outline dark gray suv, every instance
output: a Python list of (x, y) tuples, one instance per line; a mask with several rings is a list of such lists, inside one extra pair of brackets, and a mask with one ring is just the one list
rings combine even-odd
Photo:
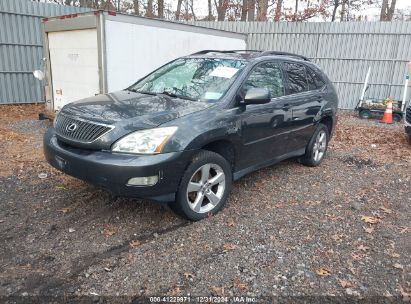
[(290, 53), (250, 51), (203, 51), (175, 60), (161, 67), (123, 91), (95, 96), (66, 105), (58, 114), (53, 127), (48, 130), (44, 137), (45, 157), (52, 166), (68, 174), (109, 190), (117, 195), (144, 198), (170, 203), (171, 208), (181, 215), (191, 220), (199, 220), (220, 210), (224, 205), (231, 190), (232, 182), (251, 172), (289, 158), (298, 157), (302, 163), (311, 166), (318, 166), (325, 157), (328, 143), (335, 126), (338, 101), (335, 89), (327, 77), (317, 66), (304, 57)]

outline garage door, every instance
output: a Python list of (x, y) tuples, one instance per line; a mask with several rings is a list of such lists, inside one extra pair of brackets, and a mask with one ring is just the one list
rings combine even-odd
[(54, 106), (54, 110), (59, 110), (66, 104), (84, 98), (92, 96), (99, 92), (98, 51), (97, 33), (96, 29), (88, 29), (86, 30), (81, 30), (54, 32), (48, 33), (50, 59)]

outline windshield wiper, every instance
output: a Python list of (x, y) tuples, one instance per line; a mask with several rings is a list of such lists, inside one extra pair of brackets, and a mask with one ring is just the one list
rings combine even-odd
[(185, 99), (193, 101), (197, 101), (197, 99), (189, 96), (186, 96), (174, 93), (167, 90), (166, 90), (161, 93), (157, 93), (160, 94), (167, 95), (167, 96), (176, 98)]
[(197, 101), (198, 99), (190, 97), (191, 96), (186, 96), (178, 94), (176, 94), (167, 90), (164, 91), (160, 93), (156, 92), (142, 91), (128, 88), (126, 90), (137, 93), (145, 94), (155, 96), (160, 95), (164, 95), (175, 98), (185, 99), (193, 101)]
[(129, 89), (130, 88), (126, 89), (126, 90), (137, 93), (149, 95), (155, 96), (158, 94), (156, 93), (146, 91), (142, 91), (134, 89)]

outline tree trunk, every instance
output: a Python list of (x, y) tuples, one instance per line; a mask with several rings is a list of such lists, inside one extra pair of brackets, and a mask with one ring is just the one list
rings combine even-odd
[(140, 15), (140, 7), (139, 0), (133, 0), (133, 4), (134, 14), (136, 15)]
[(282, 8), (283, 0), (276, 0), (278, 1), (277, 4), (275, 12), (274, 20), (275, 22), (279, 22), (281, 17)]
[(146, 16), (149, 17), (153, 17), (153, 0), (148, 0), (147, 3), (147, 7)]
[(228, 6), (228, 0), (218, 0), (218, 5), (216, 1), (216, 0), (215, 1), (215, 3), (217, 10), (218, 15), (217, 20), (220, 21), (224, 21), (226, 13)]
[(255, 0), (248, 0), (248, 21), (254, 21), (255, 19)]
[(241, 13), (241, 21), (246, 21), (247, 19), (248, 4), (248, 0), (243, 0), (242, 4)]
[(157, 1), (158, 7), (158, 17), (160, 18), (164, 18), (164, 0), (159, 0)]
[(336, 16), (337, 10), (340, 4), (339, 0), (334, 0), (334, 6), (332, 16), (332, 20), (330, 21), (334, 22), (336, 18)]
[(299, 0), (295, 0), (295, 8), (294, 21), (297, 21), (298, 11), (298, 4)]
[(181, 10), (182, 0), (178, 0), (177, 5), (177, 9), (175, 14), (176, 18), (176, 20), (179, 20), (180, 18)]
[(208, 21), (210, 21), (214, 20), (212, 12), (212, 1), (210, 0), (208, 0)]
[(194, 0), (191, 0), (190, 5), (190, 7), (192, 15), (193, 20), (195, 21), (197, 20), (194, 9)]
[(345, 21), (344, 16), (345, 18), (346, 10), (346, 0), (342, 0), (342, 6), (340, 18), (340, 22), (341, 22)]
[(389, 6), (387, 17), (387, 21), (392, 21), (394, 15), (396, 3), (396, 0), (392, 0), (391, 3), (390, 8)]
[(267, 18), (268, 0), (258, 0), (257, 16), (257, 20), (260, 21), (266, 21), (267, 19)]

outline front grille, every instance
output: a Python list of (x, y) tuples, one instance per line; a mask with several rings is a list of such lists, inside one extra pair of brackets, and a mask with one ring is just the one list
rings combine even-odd
[(113, 128), (108, 126), (100, 124), (85, 121), (73, 118), (60, 113), (57, 117), (55, 125), (55, 129), (58, 135), (71, 140), (83, 142), (92, 142), (111, 130)]
[(406, 121), (411, 124), (411, 105), (409, 106), (408, 107), (406, 111)]

